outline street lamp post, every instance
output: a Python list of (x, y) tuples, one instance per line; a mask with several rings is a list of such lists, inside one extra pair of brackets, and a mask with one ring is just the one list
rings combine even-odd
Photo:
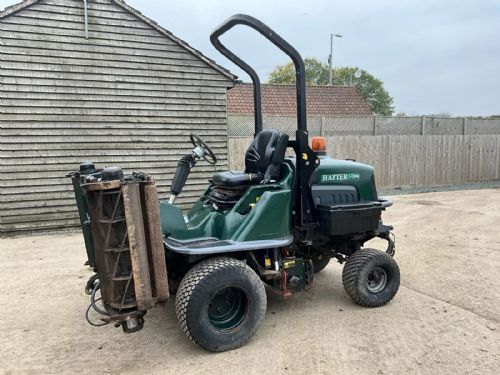
[(329, 66), (329, 74), (328, 85), (332, 86), (332, 62), (333, 44), (333, 39), (334, 37), (341, 38), (343, 37), (342, 34), (332, 34), (334, 33), (330, 34), (330, 52), (328, 60)]
[[(360, 77), (361, 77), (362, 73), (360, 69), (358, 68), (357, 67), (353, 74), (355, 78), (354, 83), (355, 86), (358, 82)], [(351, 85), (353, 85), (352, 78), (351, 76)]]

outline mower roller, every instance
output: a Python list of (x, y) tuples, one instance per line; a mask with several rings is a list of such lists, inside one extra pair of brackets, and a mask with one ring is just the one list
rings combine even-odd
[[(345, 290), (355, 303), (368, 307), (384, 306), (396, 295), (400, 280), (399, 269), (393, 257), (395, 249), (391, 226), (383, 224), (380, 214), (393, 203), (377, 195), (373, 167), (350, 160), (339, 160), (328, 157), (324, 138), (316, 137), (309, 146), (306, 116), (305, 64), (298, 52), (265, 24), (247, 15), (236, 15), (229, 18), (211, 34), (210, 39), (215, 48), (246, 72), (253, 80), (255, 135), (245, 155), (245, 170), (241, 172), (229, 171), (214, 173), (207, 188), (185, 215), (175, 203), (196, 163), (202, 159), (211, 164), (217, 163), (217, 156), (199, 136), (190, 134), (193, 151), (181, 158), (171, 184), (169, 201), (158, 201), (154, 179), (145, 173), (137, 173), (127, 176), (117, 167), (106, 168), (95, 173), (85, 173), (89, 163), (84, 163), (72, 177), (85, 236), (90, 265), (96, 270), (85, 288), (92, 298), (86, 318), (96, 326), (112, 322), (129, 333), (142, 328), (146, 311), (157, 304), (165, 302), (170, 295), (175, 295), (176, 314), (181, 327), (188, 338), (208, 351), (224, 351), (238, 348), (247, 342), (257, 330), (266, 313), (266, 288), (285, 297), (311, 288), (315, 274), (325, 268), (332, 258), (345, 265), (341, 276)], [(220, 42), (219, 37), (237, 25), (248, 26), (261, 34), (291, 58), (296, 69), (297, 127), (294, 140), (277, 130), (264, 128), (262, 120), (260, 80), (255, 71)], [(375, 236), (387, 240), (387, 249), (383, 251), (362, 247)], [(100, 314), (98, 324), (88, 316), (92, 308)], [(287, 149), (293, 150), (294, 157), (284, 157)]]

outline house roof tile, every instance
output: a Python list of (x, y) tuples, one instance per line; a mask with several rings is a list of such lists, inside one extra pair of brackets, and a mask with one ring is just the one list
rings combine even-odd
[[(320, 115), (340, 117), (361, 116), (369, 116), (373, 115), (368, 104), (363, 100), (357, 91), (354, 86), (316, 86), (308, 86), (306, 90), (307, 96), (307, 115)], [(296, 90), (295, 85), (261, 84), (262, 98), (262, 108), (263, 114), (270, 115), (277, 115), (296, 116)], [(237, 84), (237, 85), (228, 91), (228, 115), (246, 115), (253, 114), (253, 85), (248, 83)]]

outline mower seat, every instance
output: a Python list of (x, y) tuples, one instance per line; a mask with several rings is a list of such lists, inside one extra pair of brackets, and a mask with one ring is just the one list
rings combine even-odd
[(266, 129), (258, 133), (247, 150), (245, 156), (245, 172), (228, 171), (216, 173), (212, 179), (213, 186), (229, 189), (244, 189), (251, 185), (261, 183), (268, 183), (273, 180), (278, 180), (280, 172), (281, 165), (283, 161), (288, 143), (288, 135), (280, 132), (275, 129)]
[(251, 185), (259, 183), (264, 179), (262, 175), (241, 172), (235, 171), (225, 171), (217, 173), (213, 176), (212, 181), (216, 186), (221, 186), (231, 188), (245, 187)]

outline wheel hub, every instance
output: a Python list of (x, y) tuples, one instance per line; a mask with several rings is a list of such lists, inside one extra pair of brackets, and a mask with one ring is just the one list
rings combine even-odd
[(208, 307), (208, 318), (211, 325), (214, 329), (221, 331), (229, 331), (237, 328), (246, 317), (248, 310), (248, 298), (245, 292), (241, 289), (236, 287), (231, 286), (223, 288), (216, 293), (211, 300)]
[(388, 277), (386, 272), (383, 268), (379, 267), (375, 267), (368, 275), (367, 280), (367, 288), (370, 292), (374, 293), (378, 293), (383, 290), (386, 286)]

